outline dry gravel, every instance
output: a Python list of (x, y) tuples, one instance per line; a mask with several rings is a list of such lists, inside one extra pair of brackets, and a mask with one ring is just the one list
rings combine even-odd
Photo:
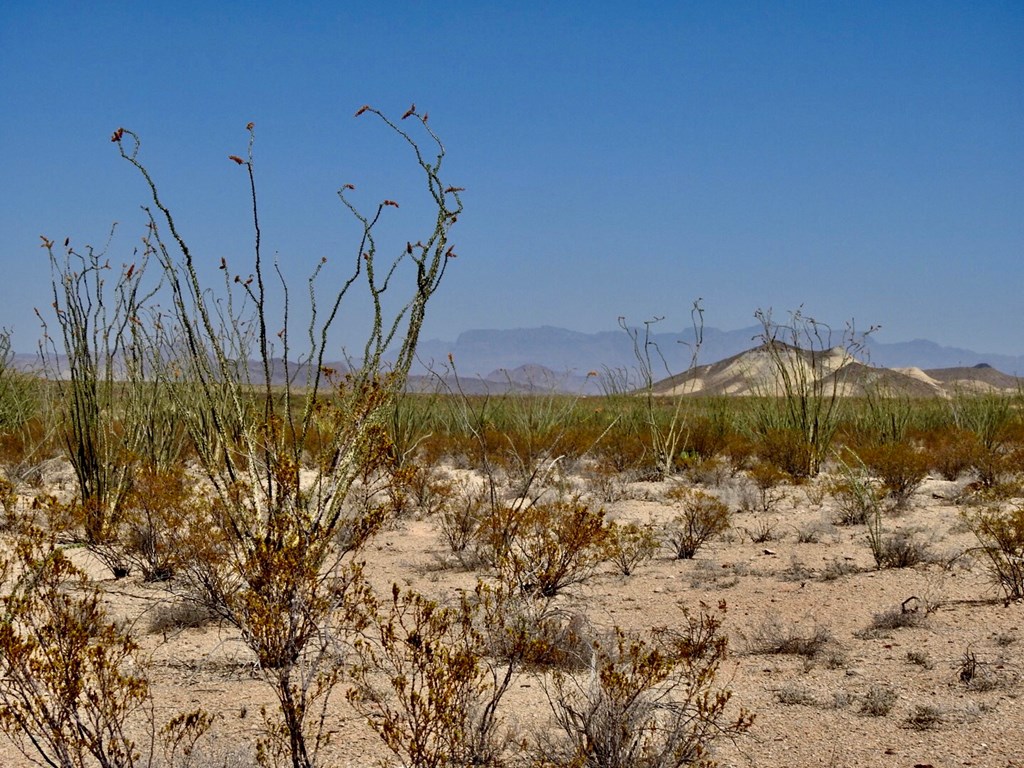
[[(790, 488), (768, 521), (775, 528), (775, 539), (754, 544), (744, 529), (756, 530), (762, 522), (751, 512), (737, 512), (731, 532), (702, 549), (692, 561), (671, 560), (666, 550), (625, 579), (606, 566), (583, 586), (558, 599), (567, 609), (585, 611), (593, 625), (641, 630), (680, 621), (682, 608), (727, 601), (726, 628), (733, 650), (721, 678), (734, 693), (733, 702), (757, 714), (749, 736), (718, 747), (720, 765), (765, 768), (812, 766), (858, 767), (933, 766), (1024, 767), (1024, 711), (1020, 699), (1024, 669), (1024, 605), (1004, 603), (979, 560), (959, 555), (975, 543), (950, 500), (956, 485), (929, 479), (912, 499), (907, 513), (886, 519), (887, 527), (910, 530), (928, 544), (933, 561), (907, 569), (874, 570), (863, 527), (832, 527), (830, 501), (815, 506), (800, 488)], [(226, 753), (252, 743), (261, 729), (260, 707), (274, 703), (234, 630), (213, 623), (199, 628), (142, 634), (143, 649), (151, 656), (157, 719), (199, 705), (219, 715), (214, 750)], [(367, 552), (368, 570), (377, 589), (388, 590), (393, 581), (442, 599), (472, 585), (476, 575), (444, 566), (442, 542), (432, 521), (408, 520), (381, 534)], [(351, 712), (339, 690), (330, 719), (336, 731), (328, 766), (364, 766), (387, 756), (374, 734)], [(505, 701), (506, 721), (526, 736), (548, 726), (548, 706), (541, 679), (523, 674)], [(157, 606), (169, 600), (166, 591), (131, 579), (103, 582), (111, 610), (145, 629)], [(626, 499), (604, 506), (612, 520), (658, 521), (668, 520), (673, 512), (659, 499), (665, 485), (642, 483), (629, 486)], [(772, 627), (803, 638), (818, 632), (831, 639), (815, 657), (756, 653), (759, 636)], [(871, 630), (877, 614), (896, 611), (910, 598), (921, 617), (913, 626)], [(968, 650), (993, 674), (990, 684), (964, 685), (957, 671)], [(0, 765), (16, 768), (29, 764), (5, 742), (0, 742)], [(896, 696), (887, 714), (864, 713), (865, 701), (884, 700)], [(74, 556), (100, 579), (104, 572), (83, 549)], [(796, 531), (818, 527), (818, 543), (799, 543)], [(736, 494), (726, 487), (712, 490), (736, 507)], [(839, 565), (850, 573), (826, 579)]]

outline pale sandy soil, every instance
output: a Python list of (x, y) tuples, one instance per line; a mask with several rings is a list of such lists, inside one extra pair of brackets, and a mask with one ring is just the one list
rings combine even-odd
[[(824, 527), (819, 543), (798, 543), (796, 530), (831, 518), (831, 500), (815, 507), (800, 488), (790, 489), (773, 516), (776, 539), (756, 545), (744, 531), (758, 526), (753, 512), (736, 513), (732, 532), (703, 548), (692, 561), (673, 560), (665, 550), (626, 579), (606, 565), (584, 585), (557, 599), (566, 608), (585, 612), (594, 626), (641, 630), (680, 622), (680, 608), (727, 601), (726, 629), (733, 649), (721, 677), (734, 694), (733, 702), (757, 714), (749, 736), (717, 747), (721, 766), (781, 767), (786, 766), (907, 766), (1019, 768), (1024, 766), (1024, 682), (1024, 605), (1003, 603), (980, 561), (963, 556), (950, 568), (943, 563), (974, 544), (951, 500), (956, 484), (929, 479), (913, 498), (908, 513), (885, 520), (888, 527), (914, 530), (929, 543), (936, 562), (905, 569), (875, 571), (863, 527)], [(241, 750), (254, 741), (260, 730), (260, 706), (272, 704), (272, 693), (253, 668), (251, 657), (231, 627), (215, 625), (160, 634), (145, 632), (154, 605), (171, 599), (164, 589), (131, 579), (103, 581), (112, 612), (136, 621), (143, 648), (150, 657), (157, 721), (199, 705), (218, 715), (213, 751)], [(384, 593), (394, 581), (443, 600), (472, 585), (477, 574), (443, 566), (445, 550), (433, 521), (407, 520), (380, 535), (367, 552), (368, 571), (375, 586)], [(364, 766), (389, 757), (374, 734), (349, 708), (339, 688), (329, 720), (336, 733), (328, 766)], [(523, 673), (504, 702), (505, 721), (527, 737), (548, 727), (550, 711), (541, 678)], [(834, 639), (815, 659), (749, 652), (759, 630), (772, 621), (803, 636), (824, 628)], [(628, 486), (628, 499), (604, 505), (612, 520), (666, 521), (673, 513), (659, 498), (666, 485), (641, 483)], [(932, 609), (920, 626), (867, 633), (876, 614), (898, 607), (913, 595), (920, 610)], [(959, 680), (958, 664), (968, 650), (999, 676), (992, 690), (975, 690)], [(861, 713), (863, 696), (881, 684), (898, 695), (892, 711), (881, 717)], [(926, 731), (912, 727), (907, 719), (920, 706), (936, 707), (942, 721)], [(0, 765), (15, 768), (28, 764), (4, 741), (0, 743)], [(855, 567), (856, 571), (829, 581), (821, 578), (832, 561)], [(83, 550), (75, 550), (75, 558), (102, 579), (104, 570)], [(736, 492), (728, 487), (717, 491), (735, 508)]]

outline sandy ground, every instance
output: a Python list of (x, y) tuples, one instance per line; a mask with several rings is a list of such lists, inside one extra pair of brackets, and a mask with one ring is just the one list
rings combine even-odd
[[(789, 488), (769, 518), (737, 511), (731, 531), (702, 548), (693, 560), (675, 560), (666, 549), (627, 578), (605, 565), (585, 584), (556, 599), (566, 609), (585, 612), (593, 626), (641, 630), (680, 622), (682, 608), (727, 601), (726, 631), (733, 649), (720, 677), (734, 693), (733, 703), (756, 713), (754, 728), (736, 743), (720, 742), (715, 755), (722, 765), (766, 768), (788, 766), (935, 766), (1024, 767), (1024, 708), (1020, 699), (1024, 669), (1024, 606), (1004, 603), (979, 559), (955, 556), (975, 545), (951, 499), (959, 485), (929, 478), (912, 499), (908, 512), (885, 520), (887, 528), (911, 531), (928, 545), (932, 562), (906, 569), (875, 570), (863, 526), (833, 526), (831, 500), (816, 505), (801, 488)], [(272, 694), (253, 667), (252, 658), (231, 627), (219, 625), (157, 633), (146, 632), (153, 610), (172, 599), (164, 589), (132, 579), (102, 581), (112, 613), (136, 621), (145, 653), (150, 657), (157, 721), (199, 705), (218, 715), (211, 752), (244, 752), (261, 731), (260, 707), (273, 704)], [(445, 549), (434, 522), (427, 520), (400, 521), (375, 540), (367, 552), (368, 570), (375, 587), (386, 593), (394, 581), (442, 600), (473, 584), (476, 574), (444, 566)], [(329, 719), (336, 736), (324, 766), (365, 766), (390, 758), (375, 735), (349, 708), (339, 687)], [(525, 673), (518, 678), (503, 705), (506, 723), (528, 738), (548, 726), (550, 713), (542, 678)], [(660, 522), (674, 514), (661, 498), (666, 484), (630, 484), (624, 499), (604, 505), (610, 519)], [(831, 639), (816, 657), (755, 653), (757, 637), (772, 625), (799, 637), (825, 631)], [(896, 609), (913, 596), (909, 605), (924, 615), (918, 626), (872, 630), (876, 615)], [(871, 690), (892, 690), (896, 700), (888, 714), (873, 716), (861, 710)], [(958, 670), (968, 651), (981, 663), (989, 685), (963, 683)], [(29, 764), (5, 740), (0, 742), (0, 765), (15, 768)], [(85, 550), (75, 550), (75, 558), (102, 580), (105, 572)], [(772, 540), (755, 544), (747, 533), (767, 526), (775, 528)], [(736, 491), (728, 483), (712, 490), (736, 509)], [(818, 528), (818, 543), (800, 543), (797, 531)], [(934, 716), (934, 723), (910, 722), (922, 713)], [(839, 565), (850, 573), (826, 579)]]

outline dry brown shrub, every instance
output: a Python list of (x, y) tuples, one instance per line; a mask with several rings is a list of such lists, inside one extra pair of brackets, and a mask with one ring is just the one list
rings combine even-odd
[(568, 587), (585, 581), (607, 556), (608, 531), (603, 510), (594, 510), (580, 500), (558, 500), (536, 504), (520, 509), (507, 509), (500, 519), (487, 520), (482, 533), (495, 557), (495, 563), (504, 582), (526, 594), (541, 597), (551, 597)]
[(832, 496), (836, 506), (834, 521), (836, 525), (864, 525), (875, 516), (884, 497), (884, 493), (860, 473), (847, 469), (841, 475), (829, 478), (825, 485), (828, 493)]
[(146, 581), (165, 581), (173, 577), (179, 568), (181, 558), (185, 553), (180, 543), (182, 538), (192, 535), (202, 535), (202, 531), (191, 531), (197, 518), (196, 509), (198, 503), (193, 493), (193, 484), (180, 467), (168, 470), (146, 469), (137, 474), (125, 504), (126, 509), (119, 537), (125, 560), (133, 567), (138, 569)]
[(885, 685), (876, 684), (871, 686), (861, 699), (860, 706), (860, 711), (864, 714), (874, 717), (880, 717), (888, 715), (894, 707), (898, 698), (896, 691)]
[(755, 443), (749, 438), (738, 432), (730, 435), (722, 451), (729, 460), (734, 470), (750, 469), (754, 464), (757, 453)]
[(690, 559), (710, 539), (728, 529), (731, 515), (727, 506), (715, 496), (700, 490), (677, 486), (665, 494), (673, 509), (679, 512), (665, 528), (664, 535), (666, 542), (672, 549), (677, 559)]
[(500, 659), (487, 655), (491, 647), (488, 630), (501, 626), (505, 595), (478, 585), (474, 594), (464, 594), (455, 605), (442, 605), (412, 591), (403, 591), (395, 584), (388, 606), (372, 608), (372, 630), (355, 641), (357, 660), (349, 672), (353, 684), (347, 698), (367, 720), (389, 750), (410, 768), (443, 768), (456, 765), (497, 766), (508, 741), (503, 736), (498, 707), (531, 641), (518, 635), (517, 644), (505, 648), (507, 655)]
[(926, 477), (929, 467), (929, 456), (908, 442), (892, 442), (863, 448), (858, 453), (861, 460), (881, 481), (884, 489), (894, 501), (897, 508), (903, 508)]
[(478, 539), (478, 532), (489, 509), (489, 502), (486, 490), (472, 488), (466, 485), (451, 495), (439, 511), (435, 519), (436, 524), (443, 539), (452, 553), (461, 559), (466, 556), (472, 546)]
[(980, 440), (968, 430), (951, 427), (950, 429), (931, 437), (927, 450), (931, 467), (946, 480), (954, 481), (974, 466), (981, 447)]
[(598, 466), (615, 473), (635, 475), (641, 473), (652, 464), (653, 458), (643, 435), (627, 429), (613, 429), (594, 447), (593, 454)]
[(989, 505), (975, 512), (964, 512), (962, 516), (979, 541), (979, 549), (986, 559), (991, 578), (1002, 590), (1007, 600), (1013, 600), (1024, 597), (1024, 506), (1016, 505), (1006, 511), (998, 505)]
[(640, 564), (652, 558), (659, 548), (660, 543), (652, 525), (641, 525), (634, 523), (622, 524), (613, 522), (608, 525), (608, 558), (623, 576), (630, 576)]
[(811, 447), (800, 430), (779, 428), (767, 430), (760, 434), (755, 450), (762, 463), (766, 463), (793, 479), (802, 479), (809, 475), (812, 462), (812, 454)]
[(813, 658), (823, 653), (834, 640), (832, 633), (827, 628), (816, 625), (806, 629), (795, 623), (785, 623), (777, 614), (772, 614), (759, 623), (749, 634), (747, 638), (748, 652), (758, 654), (781, 655), (794, 655)]
[(733, 433), (725, 419), (711, 415), (692, 419), (688, 425), (688, 433), (683, 449), (687, 453), (693, 454), (703, 461), (714, 458), (724, 451)]
[(123, 768), (146, 765), (153, 745), (137, 744), (132, 735), (138, 719), (145, 716), (150, 694), (136, 642), (121, 624), (109, 618), (103, 606), (103, 597), (78, 568), (37, 529), (26, 525), (18, 532), (15, 556), (0, 563), (4, 595), (0, 600), (5, 618), (0, 624), (0, 727), (29, 760), (52, 766), (80, 766), (95, 765)]
[(399, 519), (416, 513), (427, 518), (442, 509), (454, 491), (453, 483), (440, 474), (436, 466), (415, 462), (408, 462), (395, 466), (389, 466), (386, 473), (388, 478), (386, 490), (392, 514)]
[(702, 604), (699, 614), (685, 612), (681, 630), (655, 628), (645, 637), (616, 628), (610, 638), (595, 645), (594, 671), (587, 682), (556, 671), (547, 693), (561, 737), (540, 742), (535, 757), (536, 765), (551, 768), (642, 765), (651, 768), (676, 768), (715, 765), (710, 753), (716, 740), (736, 738), (748, 731), (754, 716), (742, 708), (730, 716), (727, 711), (732, 692), (719, 684), (718, 671), (727, 654), (727, 639), (720, 633), (724, 602), (715, 613)]

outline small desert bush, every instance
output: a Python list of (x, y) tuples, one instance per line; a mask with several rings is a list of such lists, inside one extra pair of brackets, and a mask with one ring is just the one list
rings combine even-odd
[(583, 613), (552, 609), (548, 603), (521, 596), (517, 598), (511, 596), (506, 599), (499, 626), (489, 627), (487, 656), (507, 660), (513, 660), (524, 669), (535, 672), (555, 670), (566, 671), (588, 669), (593, 661), (596, 631)]
[(836, 535), (836, 530), (833, 524), (828, 522), (819, 520), (801, 524), (794, 527), (797, 543), (812, 544), (820, 543), (825, 538), (834, 538)]
[(150, 704), (150, 689), (136, 640), (103, 608), (103, 596), (61, 550), (48, 541), (41, 531), (27, 526), (19, 531), (15, 557), (0, 562), (0, 579), (5, 593), (0, 602), (5, 619), (0, 624), (0, 727), (30, 761), (52, 766), (81, 766), (96, 765), (123, 768), (146, 765), (145, 744), (137, 744), (132, 734)]
[(781, 487), (790, 477), (770, 462), (760, 462), (746, 472), (747, 476), (752, 483), (755, 490), (753, 503), (744, 504), (753, 510), (766, 514), (774, 512), (783, 495)]
[(193, 495), (190, 482), (181, 468), (167, 470), (145, 469), (136, 476), (125, 503), (126, 508), (119, 535), (124, 558), (132, 567), (138, 569), (146, 582), (167, 581), (175, 575), (184, 552), (181, 540), (190, 535), (203, 535), (203, 531), (192, 531), (191, 528), (197, 518), (194, 512), (197, 502)]
[(1000, 660), (988, 661), (979, 659), (972, 649), (968, 647), (959, 659), (957, 666), (957, 677), (964, 686), (973, 691), (989, 691), (1014, 685), (1019, 680), (1019, 675), (1006, 663)]
[(880, 513), (885, 493), (876, 486), (861, 468), (843, 463), (839, 474), (825, 483), (829, 494), (833, 497), (836, 509), (834, 521), (837, 525), (864, 525)]
[(742, 709), (729, 716), (727, 710), (732, 693), (718, 682), (719, 669), (727, 654), (727, 640), (720, 632), (723, 603), (715, 613), (703, 606), (698, 614), (685, 613), (681, 630), (654, 629), (646, 638), (616, 628), (610, 638), (595, 645), (596, 656), (591, 674), (584, 681), (558, 671), (552, 676), (548, 696), (559, 735), (539, 743), (534, 765), (550, 768), (598, 768), (604, 766), (645, 766), (649, 768), (674, 768), (713, 764), (709, 753), (718, 739), (739, 737), (751, 727), (754, 716)]
[(839, 511), (836, 523), (864, 523), (867, 528), (866, 538), (877, 568), (901, 568), (916, 565), (927, 557), (927, 545), (922, 542), (910, 531), (888, 532), (883, 525), (883, 511), (884, 491), (877, 488), (868, 476), (868, 470), (856, 454), (851, 454), (853, 462), (840, 461), (841, 475), (831, 483)]
[(942, 431), (931, 439), (927, 451), (931, 467), (945, 480), (954, 481), (973, 468), (982, 449), (980, 442), (974, 434), (967, 430), (955, 428)]
[(604, 503), (614, 503), (626, 498), (628, 478), (621, 472), (602, 461), (592, 461), (586, 467), (583, 474), (588, 492), (598, 501)]
[(585, 581), (607, 555), (608, 530), (603, 510), (594, 510), (580, 500), (559, 500), (506, 511), (509, 520), (488, 522), (482, 535), (494, 538), (489, 547), (496, 553), (495, 562), (504, 583), (536, 597), (552, 597), (568, 587)]
[(889, 442), (861, 449), (858, 454), (864, 463), (880, 480), (883, 488), (893, 500), (897, 508), (901, 509), (906, 506), (910, 498), (926, 477), (929, 467), (929, 457), (909, 442), (900, 442)]
[(634, 523), (613, 523), (608, 524), (608, 558), (623, 576), (630, 576), (640, 564), (652, 558), (656, 553), (660, 545), (658, 538), (652, 525), (641, 525)]
[(667, 500), (674, 510), (679, 512), (665, 528), (664, 535), (666, 543), (673, 551), (677, 559), (691, 559), (708, 540), (724, 532), (729, 528), (731, 515), (728, 508), (720, 499), (706, 492), (681, 486), (676, 486), (665, 494)]
[(808, 686), (804, 684), (796, 682), (789, 682), (774, 692), (776, 697), (780, 704), (790, 705), (813, 706), (817, 704), (817, 698)]
[(697, 457), (701, 462), (710, 460), (722, 453), (735, 431), (735, 426), (731, 411), (731, 406), (725, 402), (715, 404), (706, 415), (693, 418), (688, 425), (688, 431), (683, 449), (686, 452)]
[(996, 646), (1005, 647), (1018, 643), (1019, 637), (1015, 631), (1010, 631), (1008, 632), (1001, 632), (995, 636), (995, 640)]
[(353, 683), (347, 698), (402, 764), (411, 768), (441, 768), (458, 765), (497, 766), (504, 744), (497, 708), (510, 683), (515, 666), (515, 653), (511, 661), (490, 663), (485, 626), (500, 613), (498, 598), (480, 585), (472, 596), (464, 594), (455, 605), (442, 605), (413, 591), (403, 591), (395, 584), (388, 605), (372, 608), (371, 632), (362, 634), (354, 643), (357, 659), (348, 672)]
[(691, 571), (689, 575), (689, 583), (693, 589), (706, 589), (710, 587), (721, 589), (732, 588), (738, 584), (741, 576), (747, 572), (747, 566), (743, 563), (724, 563), (720, 564), (709, 560), (702, 560), (695, 563), (695, 567)]
[(978, 481), (984, 489), (996, 489), (1002, 485), (1010, 483), (1015, 473), (1019, 471), (1019, 463), (1014, 452), (1007, 450), (1005, 446), (1000, 445), (990, 448), (982, 446), (975, 453), (972, 466)]
[(740, 431), (730, 436), (722, 450), (723, 457), (728, 460), (734, 471), (749, 469), (756, 465), (756, 445), (753, 439)]
[(928, 614), (919, 610), (909, 610), (904, 606), (899, 606), (874, 614), (870, 627), (871, 631), (890, 630), (912, 627), (918, 627), (924, 624)]
[(694, 457), (685, 462), (685, 475), (691, 482), (708, 487), (717, 488), (723, 485), (729, 478), (732, 473), (732, 468), (727, 460), (717, 457), (702, 459), (698, 457)]
[(769, 428), (759, 434), (756, 452), (762, 463), (770, 465), (787, 477), (798, 479), (805, 478), (812, 474), (812, 447), (807, 441), (803, 432), (799, 429), (785, 428)]
[(926, 669), (932, 669), (934, 666), (931, 656), (925, 651), (919, 650), (908, 650), (906, 656), (908, 662)]
[(756, 517), (750, 527), (744, 527), (744, 530), (752, 543), (759, 544), (766, 543), (778, 539), (777, 528), (777, 521), (767, 517)]
[(474, 565), (480, 559), (473, 546), (477, 540), (479, 531), (489, 509), (489, 498), (485, 489), (476, 489), (465, 486), (449, 497), (436, 515), (435, 523), (444, 541), (450, 550), (464, 566)]
[(191, 600), (176, 600), (158, 604), (151, 613), (149, 618), (148, 631), (153, 634), (161, 634), (166, 635), (185, 630), (206, 626), (219, 618), (208, 607)]
[(645, 442), (645, 435), (621, 426), (611, 431), (594, 446), (592, 453), (600, 471), (609, 475), (639, 476), (648, 472), (652, 462), (650, 449)]
[(898, 698), (897, 692), (888, 686), (876, 683), (869, 688), (860, 701), (860, 713), (874, 717), (880, 717), (888, 715), (894, 707)]
[(1005, 511), (996, 505), (989, 505), (976, 512), (963, 512), (963, 518), (978, 539), (980, 552), (985, 556), (990, 576), (1003, 592), (1008, 601), (1024, 597), (1024, 506), (1017, 505)]
[(755, 627), (747, 636), (747, 648), (750, 653), (765, 655), (793, 655), (812, 658), (824, 653), (828, 645), (834, 642), (833, 634), (826, 628), (816, 625), (807, 630), (794, 623), (786, 624), (776, 615), (771, 615)]
[(909, 568), (928, 561), (932, 556), (928, 544), (920, 539), (919, 535), (914, 531), (902, 530), (887, 533), (881, 529), (880, 524), (869, 524), (867, 540), (878, 568)]
[(833, 557), (828, 561), (823, 569), (820, 577), (822, 581), (833, 581), (845, 576), (859, 572), (860, 570), (856, 564), (849, 560)]
[(19, 497), (16, 491), (14, 483), (4, 477), (0, 476), (0, 528), (5, 530), (16, 527), (18, 523), (18, 509)]
[(400, 518), (415, 513), (428, 518), (441, 509), (454, 491), (452, 483), (443, 477), (435, 466), (421, 464), (410, 461), (388, 467), (387, 475), (388, 479), (386, 490), (391, 510), (395, 517)]

